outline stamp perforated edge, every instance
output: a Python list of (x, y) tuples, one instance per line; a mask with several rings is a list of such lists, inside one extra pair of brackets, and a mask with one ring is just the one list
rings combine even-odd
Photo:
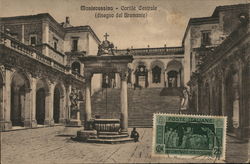
[[(193, 117), (206, 118), (210, 117), (211, 118), (223, 118), (224, 120), (223, 140), (222, 151), (223, 149), (222, 155), (219, 160), (225, 160), (226, 148), (226, 144), (227, 136), (226, 138), (227, 122), (227, 117), (225, 116), (206, 115), (194, 114), (181, 114), (163, 113), (154, 113), (153, 116), (153, 127), (152, 146), (151, 155), (154, 157), (160, 157), (177, 158), (187, 158), (204, 159), (204, 157), (200, 158), (196, 158), (197, 156), (178, 155), (160, 154), (155, 154), (154, 147), (155, 149), (156, 129), (156, 116), (159, 115), (173, 116), (188, 117)], [(215, 159), (211, 157), (210, 157), (210, 159)]]

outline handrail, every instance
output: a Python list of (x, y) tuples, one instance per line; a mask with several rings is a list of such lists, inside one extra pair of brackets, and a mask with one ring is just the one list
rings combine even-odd
[(124, 54), (128, 53), (128, 50), (130, 54), (135, 55), (163, 55), (180, 54), (184, 54), (184, 48), (182, 47), (160, 47), (156, 48), (143, 48), (131, 49), (125, 50), (127, 49), (116, 50), (114, 51), (118, 53), (119, 54)]

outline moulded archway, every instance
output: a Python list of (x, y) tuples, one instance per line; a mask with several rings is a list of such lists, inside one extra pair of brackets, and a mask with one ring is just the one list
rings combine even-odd
[(26, 74), (22, 72), (15, 72), (13, 75), (11, 82), (11, 121), (13, 126), (24, 126), (25, 117), (25, 113), (26, 113), (30, 112), (28, 111), (30, 106), (28, 103), (29, 101), (29, 97), (30, 83), (28, 78)]
[[(150, 66), (151, 71), (152, 75), (151, 73), (151, 79), (150, 79), (152, 83), (153, 84), (154, 84), (153, 86), (161, 84), (161, 83), (164, 84), (165, 78), (163, 71), (164, 73), (164, 63), (159, 60), (156, 60), (152, 62)], [(159, 85), (162, 86), (164, 85)]]
[(135, 86), (146, 87), (144, 88), (148, 87), (148, 70), (145, 63), (143, 62), (138, 62), (138, 64), (135, 71)]
[(167, 87), (182, 87), (183, 85), (183, 67), (181, 62), (176, 60), (170, 60), (172, 61), (168, 62), (166, 69), (166, 83)]
[(161, 75), (162, 69), (158, 66), (157, 65), (153, 67), (152, 70), (152, 83), (161, 83)]

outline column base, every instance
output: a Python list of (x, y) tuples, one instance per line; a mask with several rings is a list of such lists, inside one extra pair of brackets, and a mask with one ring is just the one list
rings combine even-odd
[(0, 131), (4, 131), (12, 129), (12, 122), (10, 121), (0, 121)]
[(82, 124), (81, 120), (72, 119), (68, 121), (70, 122), (67, 124), (67, 126), (80, 127), (82, 126)]
[(24, 127), (27, 127), (32, 128), (37, 127), (37, 121), (35, 120), (24, 120)]
[(49, 119), (45, 119), (44, 124), (45, 125), (50, 126), (54, 126), (54, 120), (52, 119), (53, 120)]
[(60, 118), (59, 121), (59, 123), (65, 125), (67, 121), (66, 120), (65, 118)]
[(126, 129), (122, 129), (120, 133), (121, 134), (128, 134), (128, 130)]

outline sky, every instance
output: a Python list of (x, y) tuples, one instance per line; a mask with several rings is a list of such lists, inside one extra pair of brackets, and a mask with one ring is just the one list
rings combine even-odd
[[(70, 22), (73, 26), (90, 25), (101, 41), (104, 40), (103, 35), (107, 32), (109, 35), (108, 39), (119, 49), (130, 48), (138, 48), (153, 47), (163, 47), (166, 43), (166, 46), (181, 46), (181, 42), (188, 22), (190, 18), (199, 17), (206, 17), (211, 16), (216, 6), (244, 3), (250, 3), (250, 0), (118, 0), (42, 0), (0, 0), (0, 17), (7, 17), (25, 15), (34, 15), (40, 13), (48, 13), (56, 19), (60, 23), (64, 21), (66, 16), (70, 17)], [(95, 13), (110, 14), (122, 13), (147, 13), (146, 18), (95, 18)], [(127, 11), (121, 10), (122, 5), (123, 7), (132, 6), (138, 7), (141, 6), (153, 6), (157, 7), (157, 10), (149, 11)], [(80, 10), (81, 6), (88, 6), (101, 7), (106, 6), (113, 7), (115, 11), (86, 11)]]

